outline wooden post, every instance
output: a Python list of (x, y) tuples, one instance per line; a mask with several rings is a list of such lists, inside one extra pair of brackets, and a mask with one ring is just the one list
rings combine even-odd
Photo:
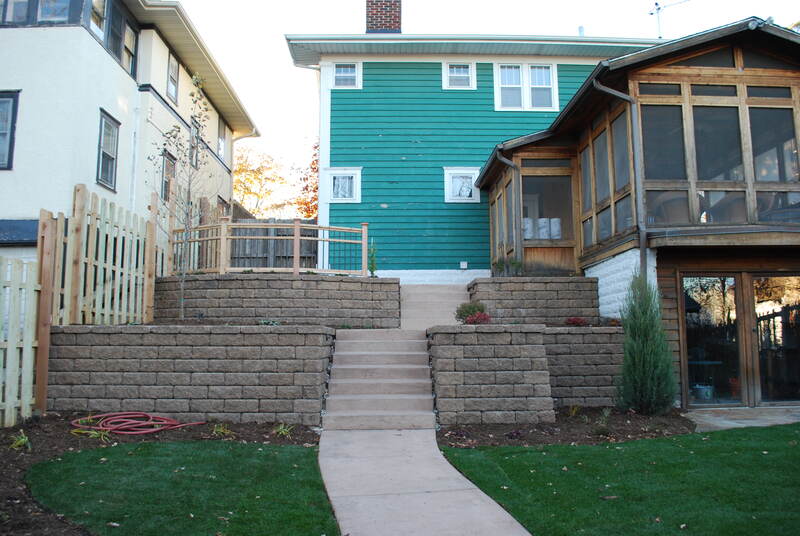
[(228, 234), (229, 236), (229, 228), (228, 226), (230, 218), (226, 216), (219, 218), (219, 252), (218, 271), (222, 274), (227, 273), (230, 264), (229, 245)]
[(150, 323), (153, 321), (154, 311), (154, 301), (156, 256), (156, 222), (151, 211), (151, 219), (146, 224), (145, 248), (143, 294), (143, 323)]
[(361, 240), (362, 276), (367, 276), (368, 274), (369, 253), (368, 240), (368, 223), (361, 223)]
[(51, 315), (54, 290), (54, 273), (56, 242), (58, 238), (53, 214), (45, 210), (40, 210), (40, 216), (38, 234), (38, 279), (40, 287), (38, 301), (36, 329), (37, 346), (35, 363), (36, 407), (43, 415), (46, 411), (49, 362)]
[(83, 277), (83, 260), (85, 255), (83, 239), (86, 225), (88, 191), (86, 186), (82, 184), (77, 184), (74, 189), (73, 212), (69, 222), (67, 257), (66, 261), (68, 273), (67, 282), (69, 286), (65, 291), (66, 306), (65, 323), (70, 324), (82, 323), (80, 315), (83, 295), (82, 283)]
[(299, 275), (300, 269), (300, 235), (301, 237), (300, 218), (295, 218), (293, 223), (294, 227), (293, 242), (293, 275)]

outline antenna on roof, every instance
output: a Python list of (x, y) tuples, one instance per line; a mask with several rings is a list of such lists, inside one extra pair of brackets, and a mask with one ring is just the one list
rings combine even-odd
[(661, 26), (661, 11), (669, 7), (685, 3), (691, 0), (681, 0), (666, 4), (662, 4), (658, 2), (655, 2), (654, 7), (648, 14), (651, 15), (655, 15), (657, 20), (658, 36), (659, 39), (663, 38)]

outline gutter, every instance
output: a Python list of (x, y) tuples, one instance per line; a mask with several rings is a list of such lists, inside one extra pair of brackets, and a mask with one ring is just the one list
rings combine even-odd
[(634, 176), (637, 223), (639, 230), (639, 242), (640, 262), (639, 273), (647, 276), (647, 234), (645, 214), (644, 190), (642, 173), (643, 163), (641, 140), (638, 134), (640, 130), (640, 121), (638, 103), (629, 95), (605, 86), (595, 79), (591, 82), (595, 89), (630, 103), (632, 149), (634, 161)]
[[(495, 148), (497, 160), (513, 169), (514, 176), (512, 180), (512, 188), (516, 183), (518, 191), (514, 192), (515, 198), (521, 200), (522, 193), (521, 172), (520, 167), (511, 160), (502, 155), (503, 145), (499, 144)], [(522, 214), (516, 214), (512, 220), (514, 225), (514, 256), (519, 262), (524, 259), (522, 247)], [(518, 202), (515, 206), (519, 208)], [(506, 219), (508, 222), (508, 217), (506, 214)]]

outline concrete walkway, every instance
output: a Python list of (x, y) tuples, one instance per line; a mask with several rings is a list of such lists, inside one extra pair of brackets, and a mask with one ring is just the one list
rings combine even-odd
[(319, 458), (321, 472), (343, 536), (529, 536), (528, 532), (504, 510), (452, 467), (439, 452), (433, 429), (419, 430), (327, 430), (322, 433)]
[(788, 407), (781, 407), (729, 408), (713, 408), (692, 410), (686, 413), (686, 417), (695, 422), (698, 432), (704, 432), (752, 426), (770, 426), (800, 422), (800, 407), (796, 406)]

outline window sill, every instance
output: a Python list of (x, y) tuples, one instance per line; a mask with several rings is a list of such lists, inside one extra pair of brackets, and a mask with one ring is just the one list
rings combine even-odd
[(459, 204), (473, 204), (480, 203), (480, 199), (476, 198), (477, 199), (445, 199), (445, 203), (450, 204), (450, 203)]
[(501, 112), (550, 112), (557, 113), (561, 111), (560, 108), (505, 108), (495, 107), (494, 111)]
[(111, 185), (109, 185), (100, 181), (96, 181), (96, 184), (111, 192), (115, 194), (117, 193), (116, 187)]
[(346, 204), (361, 203), (360, 199), (331, 199), (328, 203), (335, 204)]

